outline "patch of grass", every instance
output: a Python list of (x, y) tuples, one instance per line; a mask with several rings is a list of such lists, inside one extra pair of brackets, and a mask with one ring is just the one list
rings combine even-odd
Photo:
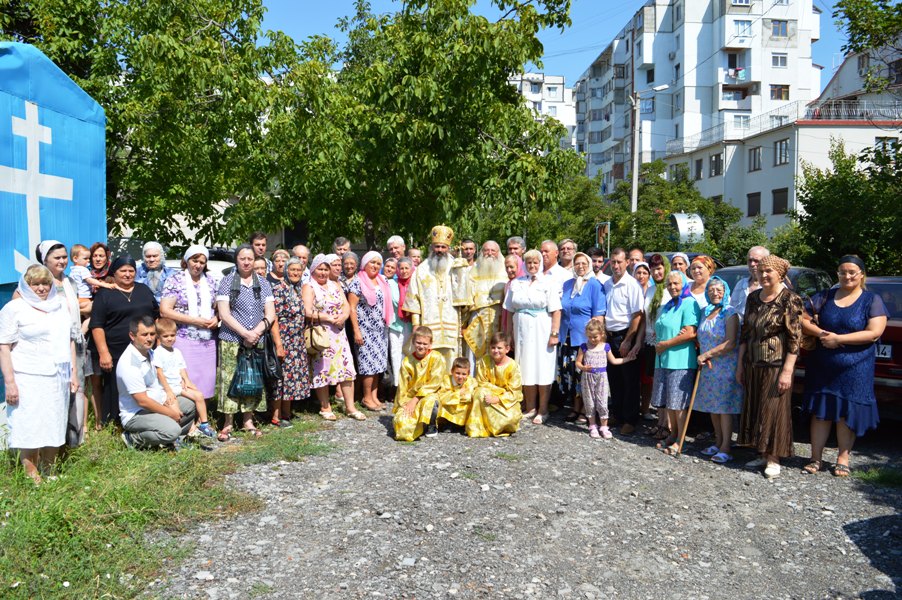
[(474, 480), (478, 479), (479, 475), (477, 473), (470, 471), (463, 471), (459, 474), (461, 478), (470, 480)]
[(273, 591), (273, 587), (264, 583), (260, 582), (255, 582), (249, 591), (249, 596), (247, 597), (253, 598), (265, 595)]
[(862, 482), (880, 486), (895, 487), (902, 487), (902, 469), (887, 467), (877, 467), (864, 470), (855, 470), (852, 475)]
[(95, 433), (61, 465), (58, 479), (36, 487), (12, 461), (0, 465), (0, 596), (7, 598), (61, 598), (134, 597), (142, 591), (147, 580), (157, 575), (165, 562), (183, 560), (191, 551), (191, 547), (167, 536), (146, 535), (161, 530), (177, 533), (203, 520), (220, 518), (261, 508), (260, 500), (225, 486), (225, 476), (245, 465), (282, 460), (293, 461), (329, 450), (310, 436), (317, 424), (298, 420), (292, 430), (272, 430), (259, 440), (250, 440), (211, 453), (190, 447), (180, 452), (128, 450), (112, 430)]
[(500, 452), (495, 455), (496, 458), (510, 462), (516, 462), (521, 460), (524, 458), (521, 456), (516, 454), (504, 452)]
[(495, 534), (488, 530), (478, 526), (473, 528), (473, 533), (479, 538), (483, 541), (488, 542), (492, 542), (496, 541), (497, 537)]

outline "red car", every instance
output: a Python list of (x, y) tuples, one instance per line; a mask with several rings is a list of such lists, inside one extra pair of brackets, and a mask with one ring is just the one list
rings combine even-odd
[(888, 310), (889, 318), (884, 334), (875, 346), (877, 357), (875, 371), (875, 392), (878, 402), (881, 417), (902, 419), (902, 277), (868, 277), (866, 282), (867, 289), (881, 296)]

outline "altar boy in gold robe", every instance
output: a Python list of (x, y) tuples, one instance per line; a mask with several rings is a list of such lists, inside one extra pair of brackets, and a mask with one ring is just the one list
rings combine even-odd
[(471, 409), (465, 425), (466, 434), (471, 437), (483, 437), (508, 435), (517, 431), (522, 417), (520, 405), (523, 397), (521, 375), (518, 363), (507, 355), (510, 349), (510, 336), (504, 332), (496, 332), (490, 340), (489, 354), (483, 357), (477, 364), (476, 385)]
[(404, 358), (401, 365), (399, 383), (393, 406), (395, 439), (401, 441), (413, 441), (422, 435), (425, 427), (427, 437), (434, 437), (437, 433), (436, 423), (439, 398), (447, 388), (447, 366), (443, 356), (432, 350), (433, 333), (428, 327), (418, 326), (412, 332), (413, 352)]

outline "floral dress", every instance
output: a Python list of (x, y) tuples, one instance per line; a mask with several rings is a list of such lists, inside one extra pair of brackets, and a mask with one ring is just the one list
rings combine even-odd
[(304, 338), (304, 306), (300, 291), (290, 283), (281, 283), (273, 287), (276, 314), (278, 319), (281, 342), (286, 354), (282, 362), (283, 378), (273, 386), (274, 399), (281, 402), (298, 401), (310, 396), (310, 375)]
[(355, 277), (348, 286), (349, 293), (356, 295), (359, 299), (356, 309), (359, 328), (365, 344), (356, 347), (356, 353), (358, 372), (362, 375), (376, 375), (387, 371), (388, 347), (388, 329), (383, 316), (383, 293), (381, 287), (375, 286), (376, 300), (374, 306), (369, 305), (363, 295), (359, 278)]
[[(356, 376), (356, 371), (353, 364), (353, 360), (344, 326), (339, 327), (329, 324), (322, 324), (329, 337), (329, 346), (316, 356), (311, 366), (312, 376), (311, 386), (315, 389), (330, 385), (336, 385), (342, 382), (353, 380)], [(308, 284), (312, 287), (314, 294), (314, 315), (318, 312), (334, 318), (340, 316), (343, 303), (344, 295), (337, 283), (329, 281), (324, 288), (313, 280)]]
[[(711, 359), (712, 368), (702, 367), (694, 407), (695, 411), (717, 414), (741, 414), (744, 393), (742, 386), (736, 381), (735, 374), (738, 362), (738, 347), (728, 354)], [(701, 352), (704, 353), (726, 341), (726, 327), (728, 319), (737, 313), (733, 307), (724, 307), (712, 320), (703, 315), (700, 319), (697, 334)]]

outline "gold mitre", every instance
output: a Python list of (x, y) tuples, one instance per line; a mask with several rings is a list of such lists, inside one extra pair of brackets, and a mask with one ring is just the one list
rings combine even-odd
[(454, 237), (454, 233), (452, 229), (444, 225), (439, 225), (432, 228), (430, 236), (432, 244), (441, 244), (450, 246)]

